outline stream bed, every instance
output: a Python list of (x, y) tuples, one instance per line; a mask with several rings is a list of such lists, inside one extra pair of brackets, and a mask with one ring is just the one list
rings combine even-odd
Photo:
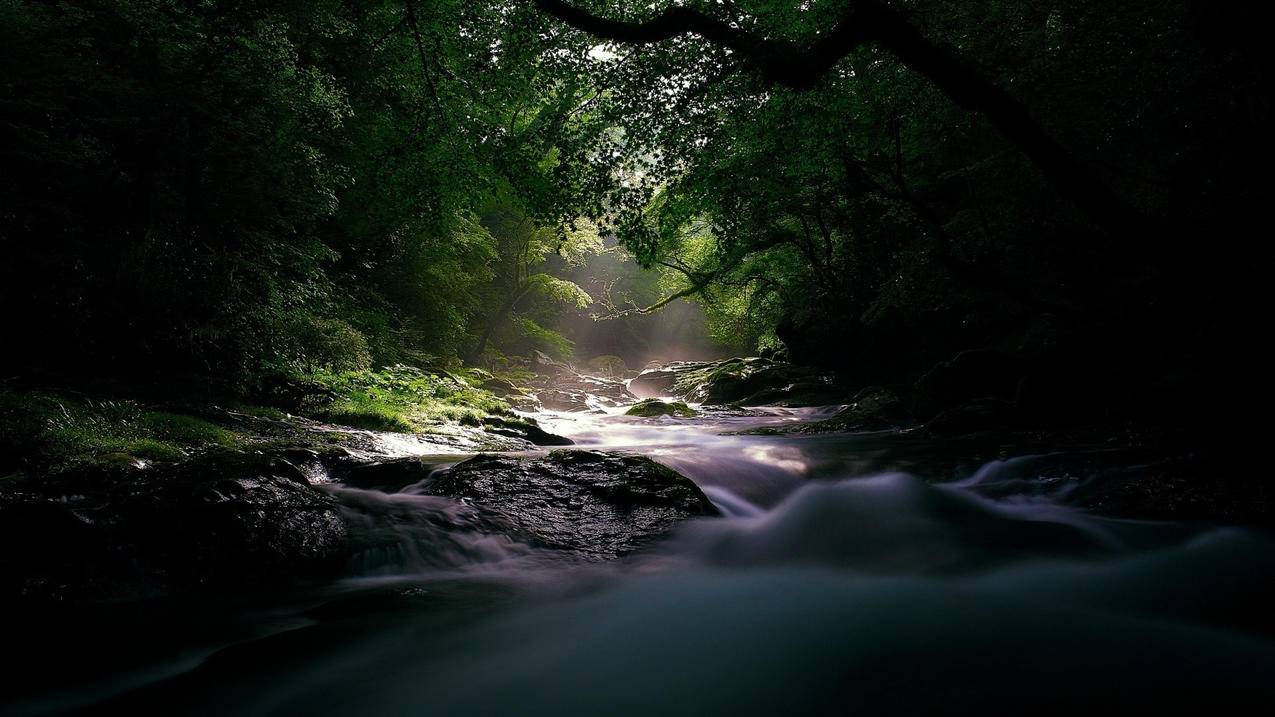
[[(587, 561), (471, 526), (466, 503), (404, 487), (391, 491), (333, 483), (327, 487), (366, 544), (344, 580), (262, 597), (170, 600), (24, 615), (21, 634), (8, 649), (15, 700), (0, 705), (2, 714), (133, 713), (269, 715), (594, 715), (1075, 713), (1096, 708), (1143, 714), (1201, 714), (1250, 710), (1275, 698), (1275, 538), (1257, 529), (1098, 517), (1079, 508), (1086, 493), (1137, 468), (1142, 458), (1099, 446), (1064, 452), (1007, 454), (1000, 446), (937, 441), (908, 431), (770, 436), (756, 431), (822, 418), (836, 409), (763, 408), (689, 419), (626, 417), (621, 411), (536, 414), (542, 426), (586, 449), (643, 454), (695, 481), (722, 515), (688, 520), (647, 548), (608, 562)], [(438, 456), (440, 469), (465, 456)]]

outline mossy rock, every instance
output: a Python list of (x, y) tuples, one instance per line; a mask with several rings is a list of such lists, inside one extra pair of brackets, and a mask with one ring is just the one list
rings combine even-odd
[(627, 411), (625, 415), (645, 417), (672, 416), (683, 418), (690, 418), (699, 415), (696, 411), (683, 402), (667, 402), (656, 399), (647, 399), (635, 404)]

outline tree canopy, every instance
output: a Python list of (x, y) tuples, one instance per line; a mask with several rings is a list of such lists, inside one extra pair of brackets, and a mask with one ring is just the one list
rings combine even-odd
[[(218, 374), (240, 385), (301, 369), (482, 356), (487, 351), (569, 353), (583, 316), (629, 322), (685, 298), (703, 305), (713, 335), (732, 346), (787, 345), (800, 359), (867, 375), (914, 369), (964, 348), (1104, 327), (1107, 336), (1165, 337), (1165, 326), (1199, 310), (1199, 294), (1145, 305), (1202, 268), (1182, 238), (1193, 232), (1234, 230), (1252, 217), (1269, 108), (1246, 17), (1238, 6), (1179, 1), (1005, 0), (683, 0), (636, 4), (619, 0), (91, 1), (62, 3), (4, 0), (0, 4), (0, 177), (5, 301), (15, 319), (13, 369), (55, 370), (92, 356), (120, 371)], [(592, 283), (585, 265), (610, 262), (618, 251), (652, 273), (650, 280)]]

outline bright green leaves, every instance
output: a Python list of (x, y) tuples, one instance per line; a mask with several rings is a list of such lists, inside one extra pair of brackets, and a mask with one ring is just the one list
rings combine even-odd
[(547, 300), (568, 306), (582, 309), (588, 307), (592, 302), (592, 298), (579, 286), (573, 282), (558, 278), (549, 274), (541, 273), (530, 276), (528, 282), (534, 291)]

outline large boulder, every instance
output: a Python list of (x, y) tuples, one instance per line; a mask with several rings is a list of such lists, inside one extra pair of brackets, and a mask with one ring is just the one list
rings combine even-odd
[(717, 514), (716, 508), (691, 480), (643, 456), (591, 451), (558, 450), (544, 457), (481, 455), (440, 472), (419, 488), (423, 493), (463, 500), (506, 525), (514, 537), (535, 545), (567, 551), (588, 560), (606, 560), (631, 552), (688, 518)]
[(753, 406), (772, 405), (793, 407), (837, 404), (845, 402), (851, 396), (833, 372), (758, 357), (730, 359), (716, 362), (674, 364), (642, 374), (630, 384), (630, 390), (640, 395), (645, 392), (683, 397), (691, 401), (709, 405), (726, 405)]
[(833, 373), (819, 369), (756, 358), (752, 359), (737, 359), (723, 362), (709, 371), (703, 382), (688, 395), (691, 400), (711, 404), (735, 404), (745, 406), (769, 405), (788, 406), (810, 406), (843, 403), (848, 397), (845, 387), (840, 385)]
[(685, 378), (694, 372), (709, 368), (717, 364), (710, 362), (675, 362), (663, 365), (647, 367), (628, 383), (627, 388), (630, 393), (640, 399), (659, 398), (683, 395), (680, 391), (688, 387), (678, 385), (685, 382)]
[(559, 446), (570, 445), (574, 443), (571, 439), (545, 431), (533, 420), (526, 418), (514, 417), (489, 416), (483, 420), (484, 427), (488, 432), (505, 436), (524, 439), (537, 446)]
[(576, 374), (568, 380), (565, 376), (559, 378), (558, 386), (593, 396), (600, 405), (614, 406), (623, 405), (631, 403), (638, 399), (627, 388), (625, 382), (621, 380), (580, 374)]
[(536, 396), (544, 409), (557, 411), (574, 412), (590, 410), (588, 394), (582, 392), (565, 390), (554, 388), (547, 388), (537, 392)]
[(629, 391), (640, 398), (680, 397), (703, 404), (751, 406), (772, 405), (795, 407), (837, 404), (847, 400), (850, 395), (833, 372), (760, 357), (730, 359), (714, 362), (677, 362), (645, 370), (629, 383)]
[(565, 411), (579, 411), (588, 410), (595, 406), (616, 406), (627, 405), (639, 399), (626, 389), (625, 381), (581, 374), (568, 370), (560, 373), (555, 377), (544, 382), (544, 387), (537, 391), (537, 397), (545, 409)]
[(530, 356), (529, 367), (531, 371), (540, 376), (552, 378), (564, 373), (569, 374), (574, 373), (573, 369), (565, 363), (557, 360), (538, 350), (534, 350)]
[(345, 566), (348, 532), (333, 498), (313, 486), (293, 463), (278, 457), (228, 451), (201, 456), (170, 466), (95, 465), (69, 470), (57, 476), (15, 481), (0, 490), (0, 538), (9, 548), (0, 559), (0, 592), (8, 596), (79, 601), (113, 600), (168, 595), (207, 587), (236, 589), (294, 579), (335, 575)]

